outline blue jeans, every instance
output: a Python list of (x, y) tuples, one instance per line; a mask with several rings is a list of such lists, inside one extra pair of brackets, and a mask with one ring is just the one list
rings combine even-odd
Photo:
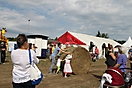
[(56, 60), (55, 56), (52, 56), (51, 54), (52, 63), (49, 70), (51, 74), (52, 72), (53, 74), (53, 70), (55, 63), (56, 65)]
[(97, 61), (99, 59), (98, 54), (95, 54), (96, 58)]

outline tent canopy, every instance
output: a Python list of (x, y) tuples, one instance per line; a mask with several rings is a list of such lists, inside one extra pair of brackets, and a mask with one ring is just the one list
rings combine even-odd
[(132, 40), (130, 36), (128, 39), (122, 46), (129, 48), (132, 46)]
[(67, 32), (63, 34), (63, 35), (58, 38), (58, 41), (64, 44), (70, 44), (83, 45), (87, 45), (79, 39), (74, 36), (69, 32), (67, 30)]
[(109, 43), (113, 45), (113, 46), (120, 45), (120, 44), (113, 40), (109, 39), (102, 38), (89, 35), (85, 34), (77, 33), (68, 31), (66, 32), (58, 38), (58, 41), (64, 44), (67, 42), (69, 42), (73, 43), (74, 41), (74, 44), (81, 45), (88, 45), (89, 46), (91, 41), (92, 42), (98, 47), (101, 47), (104, 42), (106, 45)]

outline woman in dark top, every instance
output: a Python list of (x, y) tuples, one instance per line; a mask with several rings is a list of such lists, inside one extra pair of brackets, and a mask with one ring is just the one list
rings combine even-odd
[(107, 66), (107, 68), (112, 67), (116, 64), (116, 58), (113, 52), (112, 46), (111, 49), (108, 47), (106, 47), (105, 52), (106, 50), (105, 54), (106, 60), (105, 62)]

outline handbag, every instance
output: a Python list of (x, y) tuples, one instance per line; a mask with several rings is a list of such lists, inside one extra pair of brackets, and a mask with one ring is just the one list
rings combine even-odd
[(31, 59), (31, 52), (29, 48), (28, 52), (29, 50), (29, 54), (30, 68), (30, 76), (32, 83), (32, 85), (37, 85), (41, 82), (43, 78), (43, 74), (42, 73), (36, 65)]

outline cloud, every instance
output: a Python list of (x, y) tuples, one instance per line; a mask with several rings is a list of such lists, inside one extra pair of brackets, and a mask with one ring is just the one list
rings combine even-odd
[[(49, 35), (49, 37), (54, 38), (61, 35), (62, 34), (67, 31), (72, 31), (76, 32), (89, 34), (94, 36), (97, 34), (98, 30), (103, 33), (108, 33), (109, 37), (112, 39), (122, 39), (120, 40), (126, 39), (126, 41), (129, 36), (131, 36), (132, 20), (131, 16), (132, 12), (131, 7), (132, 9), (132, 1), (130, 0), (124, 1), (126, 0), (118, 0), (120, 1), (112, 0), (83, 0), (33, 0), (22, 0), (24, 1), (18, 0), (1, 0), (0, 7), (0, 27), (6, 27), (8, 31), (9, 29), (8, 36), (14, 36), (19, 33), (31, 34), (36, 33), (42, 34)], [(28, 21), (30, 18), (30, 22)]]

